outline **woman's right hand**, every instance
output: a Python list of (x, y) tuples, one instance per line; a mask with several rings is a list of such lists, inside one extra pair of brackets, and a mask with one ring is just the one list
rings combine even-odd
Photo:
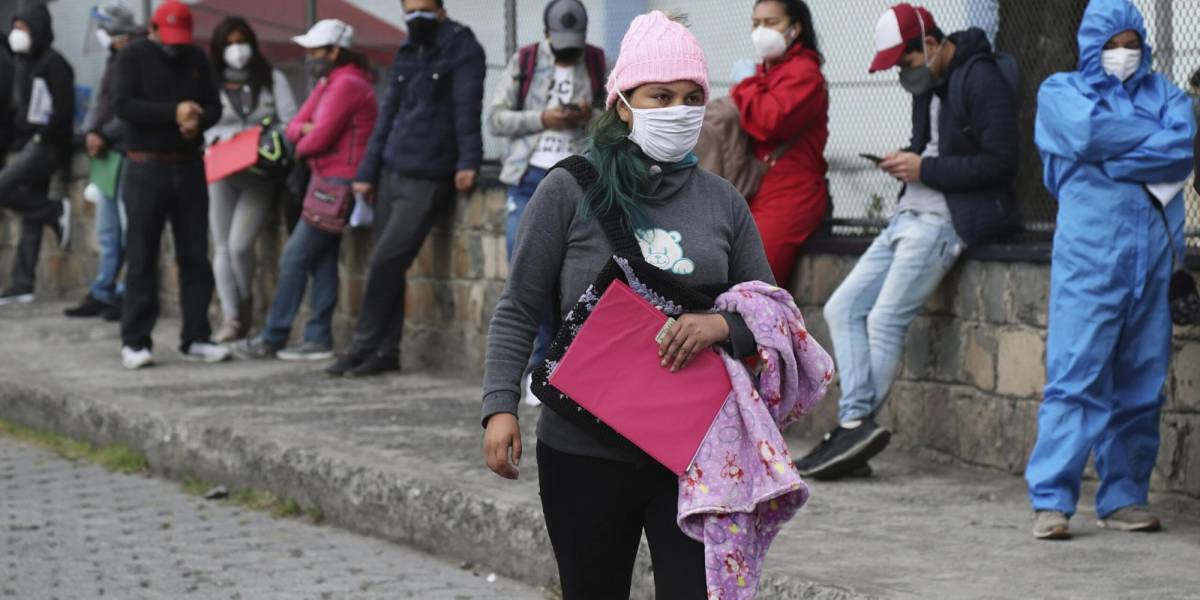
[(488, 419), (484, 439), (484, 457), (489, 468), (498, 475), (504, 478), (515, 480), (519, 477), (519, 467), (522, 451), (521, 435), (518, 421), (515, 415), (508, 413), (498, 413), (493, 415)]

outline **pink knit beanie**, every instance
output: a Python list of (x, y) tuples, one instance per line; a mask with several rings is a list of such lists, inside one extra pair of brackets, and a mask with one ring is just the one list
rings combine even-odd
[(618, 92), (632, 89), (647, 83), (666, 83), (685, 80), (693, 81), (702, 87), (707, 100), (709, 92), (706, 58), (698, 41), (686, 26), (670, 19), (662, 11), (652, 11), (633, 20), (622, 42), (619, 56), (607, 82), (607, 107), (611, 107), (618, 98)]

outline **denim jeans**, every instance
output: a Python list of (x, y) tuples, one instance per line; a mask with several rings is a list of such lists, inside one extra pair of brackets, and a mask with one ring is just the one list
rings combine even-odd
[[(507, 251), (510, 262), (515, 245), (521, 219), (527, 205), (540, 183), (547, 174), (547, 170), (529, 166), (519, 185), (509, 187), (506, 205), (507, 209), (506, 230)], [(553, 336), (553, 315), (549, 313), (552, 308), (548, 307), (546, 318), (541, 322), (529, 362), (529, 367), (533, 368), (545, 360)]]
[(829, 326), (840, 376), (842, 396), (839, 402), (839, 418), (842, 422), (864, 418), (877, 412), (881, 407), (894, 380), (907, 330), (927, 299), (956, 261), (964, 246), (948, 219), (934, 214), (905, 211), (894, 216), (885, 230), (879, 235), (826, 304), (824, 313)]
[(89, 290), (93, 298), (110, 305), (120, 304), (124, 291), (124, 285), (118, 279), (125, 257), (125, 220), (124, 207), (121, 198), (121, 191), (118, 186), (116, 197), (112, 197), (102, 194), (96, 206), (96, 232), (99, 249), (98, 258), (99, 262), (97, 275)]
[(321, 231), (301, 219), (288, 239), (280, 261), (279, 277), (274, 298), (268, 313), (262, 340), (271, 343), (283, 343), (289, 338), (293, 321), (302, 304), (309, 277), (314, 281), (310, 301), (311, 316), (304, 331), (304, 340), (316, 342), (329, 346), (333, 346), (332, 319), (337, 300), (339, 282), (338, 263), (341, 235)]

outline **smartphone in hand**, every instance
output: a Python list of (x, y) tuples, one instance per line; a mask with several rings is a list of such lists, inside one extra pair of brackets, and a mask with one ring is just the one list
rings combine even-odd
[(883, 158), (873, 154), (865, 153), (860, 153), (859, 155), (860, 157), (870, 161), (877, 166), (884, 160)]

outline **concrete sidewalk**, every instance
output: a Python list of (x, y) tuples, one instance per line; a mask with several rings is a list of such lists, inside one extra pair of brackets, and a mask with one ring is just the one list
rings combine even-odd
[[(0, 310), (0, 418), (101, 443), (122, 442), (145, 452), (154, 471), (175, 478), (193, 476), (224, 483), (263, 489), (321, 508), (328, 522), (362, 533), (397, 541), (539, 585), (553, 586), (555, 571), (539, 510), (532, 430), (534, 411), (524, 413), (527, 450), (520, 482), (504, 482), (488, 472), (480, 457), (479, 386), (418, 374), (360, 381), (327, 379), (317, 367), (274, 362), (238, 362), (214, 366), (184, 364), (174, 350), (179, 323), (166, 319), (158, 325), (158, 367), (131, 373), (119, 368), (117, 327), (96, 321), (67, 321), (57, 304)], [(1085, 509), (1073, 522), (1077, 537), (1069, 543), (1034, 542), (1029, 534), (1030, 517), (1021, 480), (1010, 475), (950, 465), (927, 456), (891, 451), (875, 464), (875, 478), (831, 484), (813, 483), (813, 500), (775, 542), (768, 564), (761, 598), (1188, 598), (1200, 587), (1200, 503), (1178, 496), (1155, 498), (1155, 507), (1164, 514), (1168, 531), (1160, 535), (1122, 534), (1096, 529), (1094, 514)], [(652, 598), (648, 561), (641, 557), (634, 597)], [(792, 452), (797, 455), (808, 445), (796, 439)]]

